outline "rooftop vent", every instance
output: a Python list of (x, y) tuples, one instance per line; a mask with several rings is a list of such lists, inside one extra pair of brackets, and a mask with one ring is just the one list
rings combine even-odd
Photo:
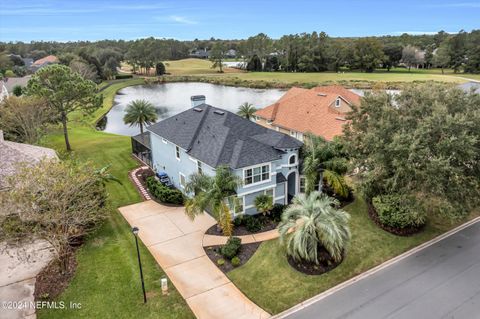
[(336, 117), (336, 120), (345, 121), (346, 121), (346, 119), (341, 117)]
[(327, 94), (323, 93), (319, 93), (316, 95), (323, 97), (327, 96)]
[(206, 100), (206, 97), (203, 95), (193, 95), (195, 96), (191, 96), (191, 103), (193, 108), (194, 108), (200, 105), (205, 104)]
[(226, 113), (224, 111), (216, 110), (215, 109), (214, 113), (219, 115), (223, 115)]
[(193, 110), (197, 112), (202, 112), (203, 110), (203, 109), (196, 107), (194, 107)]

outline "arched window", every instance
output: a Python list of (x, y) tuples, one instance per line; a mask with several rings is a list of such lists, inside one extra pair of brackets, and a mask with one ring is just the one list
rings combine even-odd
[(296, 157), (295, 155), (291, 155), (289, 159), (289, 164), (295, 164), (296, 162)]

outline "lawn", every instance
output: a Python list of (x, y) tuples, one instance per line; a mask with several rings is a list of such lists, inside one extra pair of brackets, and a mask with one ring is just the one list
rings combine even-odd
[[(78, 113), (72, 117), (78, 121), (71, 123), (69, 132), (74, 157), (82, 161), (91, 160), (93, 168), (111, 165), (110, 172), (121, 180), (122, 184), (112, 183), (108, 185), (110, 213), (106, 222), (79, 250), (77, 254), (78, 267), (75, 275), (69, 286), (57, 300), (82, 304), (81, 310), (65, 310), (43, 309), (38, 312), (38, 318), (158, 318), (193, 318), (193, 314), (186, 303), (172, 285), (168, 296), (161, 296), (160, 280), (165, 274), (145, 247), (141, 244), (141, 253), (148, 299), (147, 305), (143, 303), (134, 239), (128, 224), (118, 212), (117, 207), (141, 201), (139, 195), (129, 180), (127, 173), (138, 165), (130, 156), (130, 138), (96, 131), (92, 126), (95, 116), (82, 120)], [(107, 110), (117, 89), (138, 82), (130, 81), (115, 84), (103, 91), (105, 97), (103, 109), (98, 111), (97, 115)], [(63, 136), (59, 130), (54, 130), (47, 137), (43, 144), (61, 151), (65, 148)]]
[[(190, 58), (186, 59), (169, 61), (164, 62), (167, 72), (173, 75), (194, 75), (215, 74), (219, 74), (216, 69), (211, 69), (212, 62), (208, 61), (210, 60)], [(230, 73), (238, 73), (242, 71), (236, 69), (228, 68), (224, 68), (224, 70), (227, 74)]]
[(431, 81), (429, 80), (457, 83), (467, 82), (467, 78), (480, 79), (480, 75), (464, 74), (462, 73), (454, 74), (452, 70), (445, 70), (445, 74), (442, 74), (440, 69), (412, 69), (409, 71), (404, 68), (399, 68), (393, 69), (389, 72), (383, 69), (370, 73), (346, 70), (338, 73), (334, 72), (298, 73), (276, 72), (248, 72), (232, 69), (225, 69), (225, 73), (222, 74), (211, 68), (211, 62), (207, 60), (191, 58), (187, 59), (172, 61), (165, 61), (167, 72), (173, 75), (206, 75), (216, 77), (235, 77), (243, 80), (275, 82), (282, 83), (315, 83), (338, 82), (361, 81), (394, 82)]
[(431, 222), (422, 233), (409, 237), (400, 237), (387, 233), (376, 226), (367, 216), (365, 201), (358, 199), (345, 208), (352, 216), (350, 224), (352, 235), (352, 240), (349, 247), (346, 258), (343, 263), (333, 270), (320, 276), (308, 276), (294, 270), (288, 263), (283, 249), (278, 240), (263, 242), (252, 258), (243, 266), (228, 273), (229, 278), (238, 287), (253, 301), (268, 312), (275, 314), (285, 310), (344, 281), (412, 248), (454, 227), (449, 223)]

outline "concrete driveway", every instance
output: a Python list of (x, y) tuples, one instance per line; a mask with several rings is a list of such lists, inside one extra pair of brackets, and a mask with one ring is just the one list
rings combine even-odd
[(173, 207), (162, 205), (152, 200), (143, 202), (118, 209), (131, 226), (136, 226), (140, 228), (139, 237), (144, 243), (198, 318), (215, 319), (267, 318), (271, 316), (247, 298), (243, 294), (211, 261), (205, 253), (203, 247), (202, 242), (205, 231), (210, 227), (215, 224), (215, 220), (207, 214), (200, 215), (193, 222), (186, 216), (183, 207)]
[[(32, 319), (36, 318), (35, 310), (31, 305), (34, 301), (34, 294), (36, 278), (37, 274), (47, 265), (54, 256), (54, 254), (47, 242), (38, 239), (38, 241), (18, 247), (6, 246), (5, 242), (0, 244), (0, 318), (8, 319), (27, 318)], [(13, 302), (20, 303), (26, 307), (16, 307), (12, 308), (8, 302)]]
[(292, 319), (327, 318), (368, 318), (372, 319), (381, 318), (391, 318), (406, 319), (415, 318), (430, 319), (446, 318), (467, 319), (480, 318), (480, 220), (456, 233), (412, 254), (373, 274), (329, 295), (298, 311), (285, 316)]

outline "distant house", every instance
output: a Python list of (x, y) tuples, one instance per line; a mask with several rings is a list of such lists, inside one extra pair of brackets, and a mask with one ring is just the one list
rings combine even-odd
[(205, 48), (201, 49), (196, 49), (190, 52), (189, 57), (194, 58), (204, 59), (208, 59), (210, 56), (210, 51), (206, 49), (208, 48)]
[(51, 55), (45, 57), (35, 61), (33, 63), (30, 67), (31, 72), (35, 72), (39, 69), (43, 67), (48, 65), (53, 64), (59, 63), (58, 57)]
[(303, 141), (304, 135), (308, 132), (324, 137), (327, 140), (331, 140), (336, 136), (341, 135), (343, 127), (346, 121), (345, 116), (351, 110), (351, 106), (360, 104), (360, 96), (340, 86), (323, 86), (310, 89), (297, 88), (297, 87), (292, 88), (275, 103), (260, 110), (255, 113), (256, 122), (261, 125), (276, 131), (288, 134), (293, 137)]
[(225, 56), (228, 58), (236, 58), (237, 56), (237, 51), (234, 49), (229, 49), (228, 51), (227, 49)]
[(4, 84), (10, 96), (12, 94), (13, 90), (16, 86), (25, 87), (27, 86), (28, 82), (31, 78), (31, 76), (29, 75), (27, 76), (21, 77), (17, 77), (5, 78), (4, 80)]
[(8, 187), (5, 179), (9, 176), (15, 175), (20, 164), (34, 165), (44, 159), (51, 159), (55, 160), (58, 159), (56, 152), (52, 149), (26, 144), (13, 142), (4, 140), (3, 131), (0, 130), (0, 191), (5, 191)]
[(299, 190), (299, 149), (303, 143), (287, 135), (273, 131), (230, 112), (205, 104), (205, 96), (194, 96), (192, 100), (192, 108), (152, 125), (146, 128), (150, 135), (149, 146), (139, 136), (132, 138), (136, 142), (151, 149), (151, 166), (155, 172), (166, 172), (174, 185), (184, 191), (190, 175), (198, 172), (213, 176), (218, 166), (227, 166), (243, 180), (243, 185), (237, 189), (236, 196), (239, 200), (228, 201), (236, 207), (230, 207), (233, 214), (255, 214), (254, 199), (261, 194), (268, 194), (274, 198), (274, 202), (284, 204), (288, 203)]

